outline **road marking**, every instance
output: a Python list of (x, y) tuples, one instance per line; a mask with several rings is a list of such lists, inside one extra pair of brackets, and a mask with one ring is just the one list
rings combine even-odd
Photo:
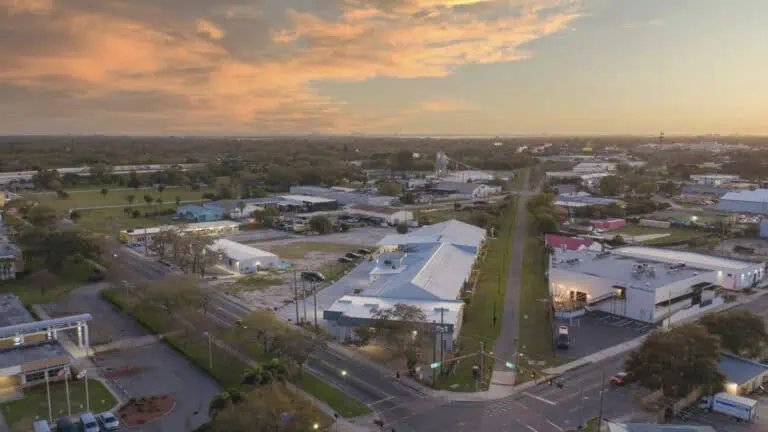
[(529, 425), (525, 425), (526, 427), (527, 428), (533, 432), (538, 432), (535, 428)]
[(563, 432), (563, 428), (562, 428), (556, 424), (549, 420), (546, 420), (547, 424), (548, 423), (560, 432)]
[(383, 399), (370, 403), (369, 406), (371, 406), (384, 402), (394, 399), (394, 396), (390, 396)]
[(542, 397), (532, 394), (528, 392), (523, 392), (522, 394), (540, 401), (551, 405), (556, 405), (556, 402), (551, 401)]

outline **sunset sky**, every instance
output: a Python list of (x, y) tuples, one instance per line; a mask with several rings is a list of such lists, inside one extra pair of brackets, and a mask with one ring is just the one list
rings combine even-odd
[(104, 133), (109, 134), (202, 134), (337, 133), (498, 135), (511, 134), (631, 134), (768, 133), (768, 0), (0, 0), (0, 134)]

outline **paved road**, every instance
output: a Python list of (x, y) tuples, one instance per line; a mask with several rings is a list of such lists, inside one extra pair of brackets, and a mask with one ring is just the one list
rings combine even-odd
[[(518, 335), (519, 317), (519, 306), (522, 265), (526, 232), (526, 218), (527, 214), (526, 205), (529, 195), (521, 194), (518, 200), (518, 208), (517, 223), (515, 230), (507, 278), (507, 284), (501, 322), (502, 328), (494, 348), (497, 356), (503, 359), (514, 359), (517, 352), (516, 339)], [(500, 362), (496, 362), (492, 383), (498, 383), (504, 385), (514, 384), (514, 375)], [(523, 191), (528, 189), (530, 176), (526, 175), (523, 186)]]

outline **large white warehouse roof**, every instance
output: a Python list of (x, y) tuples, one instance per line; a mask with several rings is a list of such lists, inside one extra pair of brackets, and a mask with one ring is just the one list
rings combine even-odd
[(693, 267), (711, 270), (719, 270), (728, 269), (736, 271), (744, 269), (754, 265), (754, 263), (740, 261), (684, 251), (645, 247), (633, 246), (628, 247), (624, 247), (613, 250), (612, 253), (637, 259), (645, 259), (675, 264), (680, 263), (684, 263)]
[(243, 261), (256, 258), (278, 258), (275, 254), (225, 239), (218, 239), (210, 246), (208, 248), (214, 251), (223, 253), (232, 259), (239, 261)]

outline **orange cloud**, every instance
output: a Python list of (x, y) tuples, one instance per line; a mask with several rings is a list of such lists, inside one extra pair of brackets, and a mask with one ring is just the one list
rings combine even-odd
[(5, 7), (7, 10), (10, 16), (27, 13), (30, 14), (45, 14), (51, 12), (54, 5), (52, 0), (0, 0), (0, 7)]
[[(191, 23), (170, 17), (161, 25), (111, 13), (60, 8), (55, 14), (39, 15), (44, 0), (0, 0), (0, 5), (25, 3), (27, 8), (13, 10), (39, 14), (31, 25), (19, 24), (16, 30), (52, 34), (66, 49), (41, 51), (27, 50), (16, 53), (0, 66), (0, 83), (40, 89), (67, 91), (80, 100), (105, 107), (117, 95), (135, 93), (157, 93), (174, 101), (172, 108), (159, 104), (148, 106), (139, 115), (168, 119), (167, 130), (234, 131), (314, 131), (333, 132), (376, 128), (397, 118), (375, 119), (346, 111), (344, 102), (316, 93), (311, 84), (320, 81), (361, 81), (375, 77), (413, 78), (446, 76), (462, 65), (507, 62), (525, 58), (531, 55), (521, 50), (523, 44), (566, 28), (578, 15), (576, 9), (553, 9), (548, 13), (538, 13), (562, 0), (525, 0), (523, 11), (505, 15), (507, 0), (400, 0), (395, 8), (384, 7), (375, 0), (346, 0), (335, 20), (305, 11), (286, 10), (288, 25), (276, 25), (266, 45), (253, 47), (249, 56), (234, 55), (227, 45), (234, 37), (224, 20), (215, 24), (202, 16)], [(447, 99), (423, 102), (419, 107), (421, 111), (444, 112), (468, 108), (459, 101)], [(217, 16), (259, 18), (258, 10), (250, 9), (212, 9)], [(489, 15), (459, 9), (471, 5), (500, 6)]]

